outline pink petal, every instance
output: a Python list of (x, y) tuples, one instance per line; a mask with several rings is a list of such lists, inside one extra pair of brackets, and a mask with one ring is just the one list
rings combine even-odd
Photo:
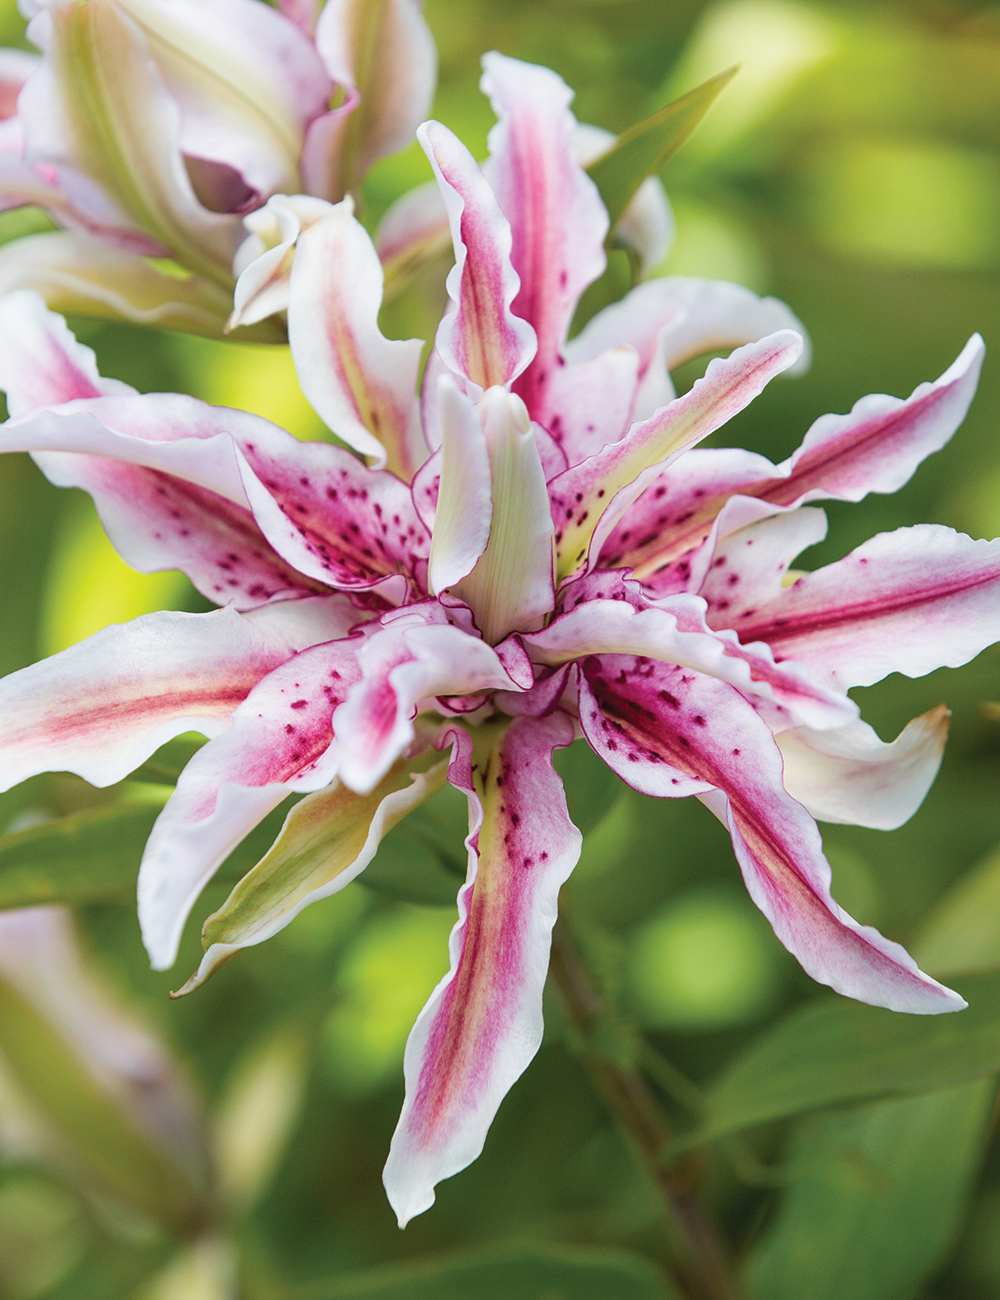
[[(727, 351), (786, 328), (807, 337), (803, 326), (787, 306), (775, 298), (761, 298), (741, 286), (725, 282), (682, 277), (662, 277), (641, 284), (617, 302), (597, 313), (565, 348), (567, 362), (580, 362), (596, 357), (611, 348), (628, 345), (636, 349), (640, 359), (640, 377), (645, 377), (654, 359), (664, 373), (693, 358), (712, 351)], [(809, 365), (808, 346), (788, 373), (799, 373)], [(636, 418), (647, 418), (653, 408), (637, 412)]]
[(726, 518), (729, 531), (772, 513), (775, 506), (788, 508), (824, 498), (859, 501), (869, 492), (892, 493), (906, 483), (924, 458), (943, 447), (962, 422), (974, 394), (983, 357), (983, 342), (976, 334), (950, 369), (932, 384), (921, 384), (906, 401), (881, 395), (863, 397), (848, 416), (825, 415), (814, 423), (799, 450), (779, 467), (749, 453), (727, 450), (700, 451), (689, 455), (643, 494), (612, 534), (602, 555), (602, 563), (631, 566), (644, 582), (661, 573), (668, 582), (672, 576), (667, 566), (701, 546), (726, 502), (733, 495), (752, 498), (744, 503), (733, 502)]
[[(493, 515), (491, 468), (486, 436), (477, 410), (448, 375), (439, 378), (439, 412), (443, 437), (440, 450), (433, 455), (437, 465), (438, 486), (433, 507), (433, 528), (428, 573), (429, 586), (433, 594), (438, 595), (464, 578), (472, 571), (489, 542)], [(419, 486), (414, 481), (414, 500), (424, 499), (429, 506), (430, 483)]]
[(36, 69), (40, 61), (38, 56), (24, 51), (12, 49), (0, 49), (0, 120), (12, 119), (16, 113), (18, 96), (27, 79)]
[(338, 201), (347, 191), (356, 187), (374, 162), (409, 145), (417, 126), (429, 114), (436, 81), (437, 61), (435, 45), (418, 0), (390, 0), (374, 5), (367, 0), (327, 0), (316, 24), (316, 45), (331, 78), (344, 91), (348, 112), (335, 111), (314, 122), (308, 134), (302, 164), (308, 191)]
[[(826, 512), (813, 508), (806, 507), (787, 511), (725, 535), (706, 556), (707, 574), (695, 588), (708, 604), (708, 621), (714, 628), (733, 627), (744, 612), (766, 604), (780, 595), (791, 563), (807, 548), (823, 540), (827, 532)], [(727, 508), (719, 515), (722, 521)]]
[(17, 416), (34, 407), (59, 404), (71, 400), (134, 391), (119, 381), (100, 377), (93, 351), (77, 341), (61, 316), (48, 310), (42, 297), (35, 291), (24, 289), (0, 297), (0, 387), (6, 392), (8, 413)]
[[(31, 20), (30, 38), (46, 55), (20, 94), (17, 113), (24, 124), (27, 160), (59, 169), (59, 184), (82, 223), (95, 231), (121, 229), (131, 234), (138, 252), (172, 252), (188, 267), (214, 281), (227, 278), (240, 233), (239, 216), (208, 211), (198, 200), (184, 162), (181, 145), (184, 126), (181, 111), (150, 51), (150, 45), (139, 26), (121, 5), (93, 4), (83, 7), (63, 3), (45, 6)], [(92, 60), (114, 69), (114, 76), (84, 77), (84, 65)], [(86, 50), (91, 60), (74, 57), (78, 45)]]
[[(223, 165), (244, 187), (263, 197), (275, 192), (295, 193), (300, 189), (298, 163), (307, 124), (327, 107), (332, 85), (314, 44), (299, 27), (257, 0), (168, 0), (118, 0), (142, 31), (150, 52), (181, 112), (180, 146), (184, 156)], [(234, 210), (228, 206), (212, 208), (216, 211)], [(205, 202), (205, 193), (198, 185), (199, 197)]]
[(769, 731), (747, 702), (728, 686), (684, 669), (617, 656), (587, 661), (580, 679), (580, 721), (588, 740), (622, 778), (641, 791), (662, 797), (697, 793), (729, 829), (748, 890), (781, 941), (813, 978), (850, 997), (898, 1010), (928, 1015), (962, 1008), (964, 1001), (922, 973), (903, 948), (850, 918), (830, 896), (830, 872), (814, 820), (783, 790), (781, 757)]
[[(411, 578), (419, 583), (429, 544), (406, 485), (392, 474), (369, 471), (345, 450), (325, 443), (300, 441), (261, 418), (228, 408), (217, 408), (181, 395), (154, 395), (93, 399), (19, 417), (0, 430), (0, 450), (26, 450), (47, 456), (43, 469), (58, 483), (75, 484), (83, 458), (101, 456), (171, 476), (172, 482), (144, 480), (146, 501), (164, 501), (137, 541), (128, 535), (137, 511), (104, 519), (118, 545), (151, 568), (165, 568), (185, 557), (193, 564), (203, 553), (209, 567), (191, 568), (200, 585), (212, 599), (233, 595), (254, 604), (283, 589), (316, 590), (316, 584), (363, 590), (388, 588), (401, 600)], [(104, 466), (88, 476), (112, 499), (128, 492), (121, 475)], [(211, 493), (226, 499), (216, 518)], [(211, 543), (197, 536), (203, 515)], [(258, 527), (269, 545), (252, 545)], [(51, 461), (48, 452), (74, 453)], [(189, 483), (208, 492), (190, 492)]]
[[(654, 603), (644, 599), (636, 583), (629, 583), (630, 593), (585, 599), (554, 619), (543, 631), (521, 634), (533, 662), (554, 666), (595, 655), (631, 654), (644, 659), (682, 665), (730, 683), (755, 701), (777, 727), (808, 725), (821, 729), (843, 725), (857, 718), (857, 706), (842, 692), (816, 680), (798, 663), (776, 663), (767, 643), (741, 644), (733, 631), (711, 631), (705, 621), (705, 605), (699, 598), (680, 594)], [(574, 588), (566, 590), (568, 604)]]
[(603, 272), (606, 262), (603, 245), (608, 228), (607, 214), (596, 187), (577, 160), (574, 134), (577, 124), (569, 108), (573, 93), (553, 71), (492, 52), (484, 56), (481, 86), (490, 99), (499, 120), (489, 135), (490, 159), (488, 170), (499, 204), (510, 223), (513, 239), (511, 257), (521, 288), (514, 302), (515, 314), (533, 327), (538, 339), (538, 353), (516, 386), (533, 417), (549, 427), (545, 415), (547, 382), (562, 363), (561, 351), (578, 298), (586, 287)]
[(333, 738), (332, 713), (359, 675), (357, 663), (358, 638), (348, 638), (314, 646), (287, 660), (259, 682), (233, 714), (231, 727), (202, 748), (187, 765), (154, 828), (141, 863), (138, 889), (140, 926), (154, 969), (166, 969), (174, 962), (183, 927), (192, 906), (215, 870), (244, 836), (291, 792), (319, 790), (336, 777), (336, 764), (329, 752)]
[(302, 388), (312, 405), (335, 433), (380, 468), (386, 465), (408, 481), (428, 454), (422, 435), (416, 392), (422, 342), (387, 340), (377, 326), (383, 287), (382, 267), (370, 238), (353, 216), (353, 204), (348, 198), (299, 235), (291, 270), (288, 325), (292, 354)]
[(434, 256), (447, 250), (451, 243), (448, 215), (440, 188), (435, 180), (408, 191), (388, 209), (375, 232), (375, 244), (389, 285), (400, 287)]
[(0, 713), (2, 732), (2, 787), (6, 789), (41, 771), (73, 771), (95, 785), (104, 786), (120, 781), (167, 740), (192, 729), (213, 737), (228, 728), (230, 715), (259, 680), (303, 646), (338, 634), (359, 619), (341, 598), (292, 602), (290, 609), (276, 606), (244, 615), (228, 609), (207, 614), (157, 613), (105, 629), (77, 645), (0, 681)]
[(498, 742), (484, 771), (472, 772), (470, 741), (452, 732), (459, 744), (449, 771), (450, 781), (468, 794), (470, 803), (469, 876), (459, 895), (459, 918), (450, 938), (450, 969), (418, 1017), (407, 1044), (404, 1065), (407, 1093), (383, 1177), (388, 1196), (402, 1226), (433, 1203), (435, 1184), (468, 1166), (481, 1152), (486, 1132), (504, 1096), (535, 1055), (542, 1039), (542, 998), (559, 889), (578, 859), (582, 837), (569, 820), (562, 785), (551, 764), (552, 750), (572, 743), (573, 727), (566, 715), (555, 713), (544, 719), (516, 719)]
[(946, 527), (926, 524), (878, 535), (841, 560), (804, 576), (769, 603), (738, 615), (732, 621), (742, 640), (766, 640), (779, 659), (796, 659), (820, 679), (844, 691), (855, 685), (871, 685), (893, 671), (916, 678), (943, 666), (959, 667), (1000, 638), (1000, 541), (975, 541)]
[(510, 263), (511, 229), (484, 174), (463, 144), (443, 125), (432, 121), (420, 126), (417, 135), (435, 170), (448, 211), (456, 259), (447, 281), (448, 292), (458, 309), (443, 316), (435, 345), (452, 372), (463, 376), (482, 389), (510, 383), (529, 363), (537, 345), (533, 328), (511, 312), (510, 305), (518, 291), (519, 280)]
[(627, 432), (632, 421), (638, 385), (638, 354), (630, 347), (621, 347), (604, 352), (594, 359), (562, 366), (553, 371), (537, 404), (536, 416), (562, 450), (568, 465), (575, 465), (602, 450), (607, 444), (619, 441)]
[(308, 34), (312, 34), (315, 28), (319, 9), (319, 0), (278, 0), (278, 6), (287, 17)]
[(892, 831), (906, 822), (918, 809), (935, 778), (941, 763), (948, 732), (949, 710), (943, 705), (911, 721), (893, 743), (883, 743), (871, 727), (860, 721), (829, 731), (817, 732), (802, 728), (782, 732), (776, 739), (783, 758), (785, 789), (817, 819)]
[(439, 696), (464, 696), (492, 690), (519, 690), (517, 681), (508, 673), (496, 651), (488, 643), (448, 622), (444, 608), (432, 601), (384, 616), (381, 629), (370, 637), (358, 654), (362, 678), (337, 711), (334, 720), (340, 778), (352, 789), (365, 795), (380, 781), (394, 761), (412, 744), (416, 735), (413, 720), (421, 703)]
[(645, 422), (632, 426), (627, 435), (555, 479), (549, 487), (556, 527), (557, 563), (560, 576), (568, 576), (590, 557), (595, 561), (605, 540), (623, 513), (674, 456), (712, 433), (756, 397), (773, 377), (793, 364), (803, 348), (799, 335), (781, 331), (761, 341), (738, 349), (729, 358), (713, 360), (704, 374), (684, 396), (670, 403)]

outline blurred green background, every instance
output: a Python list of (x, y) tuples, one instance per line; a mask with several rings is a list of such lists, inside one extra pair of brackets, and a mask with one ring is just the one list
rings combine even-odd
[[(663, 176), (677, 219), (677, 239), (661, 271), (737, 280), (787, 301), (810, 329), (816, 357), (807, 377), (775, 384), (717, 439), (783, 459), (821, 413), (846, 411), (868, 391), (903, 395), (948, 367), (973, 329), (1000, 344), (1000, 6), (944, 2), (811, 4), (794, 0), (505, 0), (426, 0), (442, 63), (436, 112), (482, 157), (492, 114), (477, 88), (479, 54), (489, 48), (554, 66), (577, 91), (577, 117), (617, 131), (736, 61), (743, 69)], [(199, 906), (174, 974), (149, 972), (129, 895), (80, 908), (84, 942), (96, 962), (186, 1063), (215, 1111), (219, 1157), (246, 1193), (239, 1235), (247, 1294), (348, 1295), (317, 1280), (455, 1250), (519, 1243), (626, 1250), (656, 1261), (663, 1257), (658, 1199), (592, 1092), (554, 1000), (544, 1049), (504, 1104), (479, 1163), (440, 1188), (436, 1207), (400, 1234), (382, 1195), (380, 1172), (401, 1100), (401, 1053), (413, 1017), (444, 970), (453, 907), (409, 903), (359, 883), (305, 913), (268, 945), (244, 953), (195, 996), (174, 1004), (165, 997), (197, 965), (199, 920), (221, 902), (230, 884), (212, 885)], [(1000, 1152), (988, 1143), (989, 1098), (969, 1141), (946, 1126), (940, 1093), (927, 1094), (921, 1114), (843, 1111), (787, 1129), (775, 1125), (706, 1154), (707, 1198), (747, 1267), (747, 1293), (766, 1299), (1000, 1297)], [(767, 1025), (820, 994), (784, 952), (747, 899), (724, 831), (696, 801), (655, 803), (609, 787), (574, 753), (570, 796), (589, 838), (565, 904), (627, 1019), (696, 1084), (712, 1078)], [(900, 942), (916, 941), (939, 899), (1000, 845), (1000, 724), (982, 706), (1000, 695), (1000, 654), (991, 650), (964, 669), (858, 691), (864, 714), (885, 739), (943, 699), (954, 713), (942, 775), (917, 817), (892, 834), (824, 827), (838, 901)], [(0, 669), (11, 672), (104, 626), (157, 608), (204, 608), (183, 578), (132, 574), (110, 549), (83, 494), (54, 490), (24, 457), (5, 457), (0, 468)], [(220, 1297), (178, 1274), (148, 1283), (176, 1254), (169, 1235), (11, 1151), (0, 1171), (0, 1296), (4, 1300)], [(171, 389), (258, 411), (307, 438), (323, 432), (296, 385), (287, 349), (228, 345), (84, 321), (74, 323), (107, 373), (147, 390)], [(990, 538), (1000, 532), (1000, 367), (991, 355), (964, 429), (895, 496), (830, 508), (830, 537), (803, 560), (810, 568), (839, 556), (875, 532), (926, 519)], [(96, 793), (72, 777), (38, 778), (0, 799), (0, 830), (120, 799), (155, 804), (167, 791), (149, 784)], [(862, 1222), (833, 1224), (829, 1262), (808, 1232), (869, 1192), (910, 1121), (945, 1145), (915, 1151), (894, 1204), (873, 1247)], [(367, 181), (365, 218), (373, 224), (395, 196), (431, 173), (416, 149), (379, 165)], [(386, 309), (386, 330), (428, 334), (441, 296), (439, 273)], [(1000, 902), (987, 867), (980, 966), (1000, 964)], [(576, 1289), (550, 1296), (642, 1296), (584, 1261)], [(14, 45), (24, 29), (11, 0), (4, 0), (0, 33)], [(0, 216), (4, 239), (25, 228), (22, 214)], [(454, 1295), (485, 1295), (470, 1282)], [(398, 1296), (424, 1295), (412, 1281)]]

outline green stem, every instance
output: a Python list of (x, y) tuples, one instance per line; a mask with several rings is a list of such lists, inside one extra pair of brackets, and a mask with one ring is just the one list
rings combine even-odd
[[(724, 1248), (697, 1194), (697, 1169), (692, 1159), (664, 1169), (663, 1158), (670, 1136), (663, 1114), (641, 1072), (585, 1048), (584, 1055), (588, 1072), (603, 1101), (628, 1136), (630, 1143), (663, 1197), (672, 1252), (679, 1284), (692, 1300), (738, 1300), (739, 1294)], [(604, 1012), (603, 1002), (564, 924), (557, 921), (553, 934), (550, 974), (562, 995), (570, 1021), (585, 1043)]]

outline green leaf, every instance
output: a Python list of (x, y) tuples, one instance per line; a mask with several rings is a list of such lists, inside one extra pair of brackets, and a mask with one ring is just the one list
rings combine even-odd
[(965, 1011), (935, 1016), (905, 1015), (845, 1000), (821, 999), (789, 1015), (749, 1048), (708, 1092), (701, 1128), (678, 1142), (680, 1148), (695, 1146), (751, 1126), (811, 1111), (899, 1094), (931, 1091), (1000, 1072), (1000, 971), (956, 980), (955, 987), (971, 1004)]
[(750, 1262), (750, 1294), (761, 1300), (911, 1300), (923, 1281), (938, 1268), (957, 1234), (970, 1186), (981, 1160), (997, 1083), (992, 1078), (915, 1097), (885, 1101), (856, 1110), (808, 1118), (801, 1124), (790, 1153), (794, 1181), (783, 1194), (775, 1221)]
[(72, 1165), (103, 1192), (179, 1230), (190, 1222), (197, 1208), (197, 1193), (175, 1165), (131, 1122), (110, 1093), (101, 1088), (80, 1057), (34, 1005), (6, 980), (0, 980), (0, 1053), (15, 1082), (68, 1146), (67, 1154)]
[(108, 808), (90, 809), (44, 824), (0, 837), (0, 909), (56, 902), (74, 905), (133, 893), (141, 854), (160, 808), (144, 804), (126, 804)]
[(623, 133), (609, 150), (588, 166), (587, 171), (596, 184), (609, 215), (612, 230), (643, 181), (658, 170), (688, 138), (722, 89), (735, 75), (737, 68), (733, 67), (707, 81)]
[(913, 947), (913, 952), (921, 967), (936, 975), (949, 977), (1000, 967), (1000, 847), (959, 880), (927, 918)]
[(513, 1300), (633, 1300), (673, 1300), (675, 1293), (647, 1262), (627, 1255), (532, 1246), (517, 1250), (496, 1251), (465, 1259), (432, 1260), (340, 1277), (333, 1281), (280, 1292), (274, 1300)]

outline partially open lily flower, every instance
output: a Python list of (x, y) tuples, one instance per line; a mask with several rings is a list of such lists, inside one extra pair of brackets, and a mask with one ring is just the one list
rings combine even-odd
[[(336, 200), (355, 188), (373, 161), (406, 145), (429, 107), (436, 76), (435, 48), (417, 0), (330, 0), (317, 15), (316, 1), (290, 0), (276, 9), (258, 0), (26, 0), (29, 39), (42, 50), (41, 57), (0, 50), (0, 206), (41, 205), (66, 232), (32, 236), (0, 256), (0, 288), (34, 287), (59, 308), (219, 334), (231, 308), (233, 257), (243, 236), (241, 218), (278, 192), (300, 192)], [(147, 257), (173, 259), (172, 274), (149, 264)]]
[[(826, 527), (815, 501), (894, 491), (959, 427), (974, 393), (983, 348), (976, 336), (943, 377), (902, 400), (878, 394), (816, 422), (788, 462), (697, 445), (803, 359), (802, 330), (785, 306), (729, 284), (670, 279), (646, 282), (565, 341), (578, 296), (604, 269), (608, 215), (576, 156), (570, 92), (554, 73), (490, 54), (483, 81), (497, 112), (487, 176), (449, 129), (430, 121), (418, 132), (436, 172), (455, 244), (448, 305), (417, 395), (421, 342), (386, 340), (378, 329), (382, 265), (346, 198), (300, 233), (286, 288), (290, 339), (302, 386), (333, 431), (371, 462), (330, 443), (303, 443), (258, 417), (174, 395), (137, 395), (99, 376), (93, 358), (33, 294), (13, 294), (0, 304), (0, 375), (11, 411), (0, 449), (29, 451), (52, 482), (89, 490), (115, 547), (138, 569), (181, 568), (222, 609), (205, 615), (163, 613), (110, 629), (0, 683), (0, 774), (6, 787), (44, 769), (68, 769), (101, 786), (120, 780), (170, 737), (197, 728), (210, 738), (185, 769), (150, 838), (139, 876), (140, 925), (155, 967), (171, 966), (186, 917), (204, 884), (247, 831), (290, 794), (301, 794), (274, 846), (205, 925), (206, 956), (188, 988), (359, 875), (392, 825), (448, 780), (469, 798), (468, 871), (450, 944), (450, 967), (417, 1020), (405, 1052), (406, 1098), (384, 1177), (401, 1224), (433, 1204), (435, 1184), (475, 1160), (497, 1107), (542, 1040), (542, 996), (558, 894), (581, 849), (551, 757), (570, 743), (588, 743), (627, 784), (654, 797), (698, 797), (727, 826), (747, 888), (783, 943), (813, 978), (847, 995), (901, 1011), (931, 1014), (959, 1009), (963, 1000), (919, 971), (907, 952), (837, 906), (814, 817), (880, 827), (898, 826), (918, 807), (939, 765), (948, 713), (931, 711), (887, 745), (859, 719), (849, 688), (965, 662), (1000, 637), (1000, 548), (930, 524), (878, 536), (842, 560), (788, 583), (788, 566)], [(701, 353), (728, 349), (683, 396), (674, 397), (668, 368)]]

